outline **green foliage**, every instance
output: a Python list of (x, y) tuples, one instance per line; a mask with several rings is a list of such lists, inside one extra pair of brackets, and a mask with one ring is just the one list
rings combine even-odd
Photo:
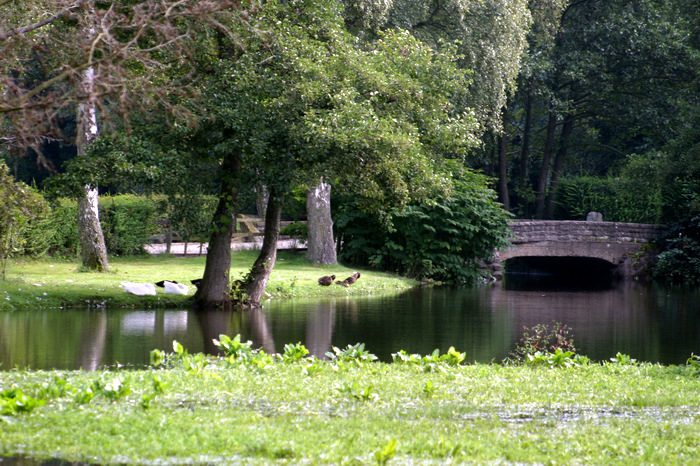
[(232, 360), (241, 359), (249, 359), (253, 353), (252, 342), (249, 341), (242, 343), (240, 334), (237, 334), (233, 339), (226, 335), (222, 334), (218, 339), (213, 339), (213, 344), (229, 358)]
[(572, 359), (576, 352), (571, 331), (568, 326), (558, 322), (554, 322), (550, 325), (546, 324), (539, 324), (530, 329), (525, 326), (523, 335), (513, 351), (509, 355), (506, 361), (518, 364), (528, 363), (537, 364), (544, 362), (551, 364), (558, 365)]
[(303, 358), (309, 354), (309, 350), (302, 344), (299, 342), (295, 344), (288, 343), (284, 347), (284, 351), (281, 356), (283, 361), (289, 363), (293, 363), (298, 361)]
[(308, 237), (308, 227), (306, 223), (300, 222), (295, 222), (281, 228), (280, 235), (288, 235), (296, 238), (302, 241), (306, 241)]
[(350, 206), (341, 206), (335, 216), (336, 224), (343, 241), (339, 256), (341, 260), (396, 272), (416, 278), (427, 278), (450, 283), (474, 283), (481, 277), (477, 260), (490, 258), (495, 250), (506, 245), (508, 215), (496, 201), (494, 192), (486, 187), (487, 179), (481, 175), (466, 171), (454, 180), (454, 191), (448, 196), (441, 196), (426, 202), (410, 204), (405, 210), (392, 212), (390, 228), (383, 227), (379, 221), (361, 214)]
[(330, 360), (344, 365), (348, 364), (353, 365), (361, 365), (365, 363), (377, 360), (377, 356), (365, 350), (365, 343), (359, 343), (354, 345), (348, 345), (344, 350), (334, 346), (332, 348), (332, 352), (327, 352), (326, 355)]
[(541, 365), (553, 367), (570, 367), (579, 363), (574, 352), (569, 350), (565, 352), (558, 348), (552, 353), (545, 353), (538, 351), (532, 354), (527, 354), (526, 364), (532, 366), (539, 366)]
[(684, 236), (674, 238), (670, 238), (664, 242), (664, 250), (657, 257), (652, 268), (652, 275), (655, 280), (668, 284), (683, 285), (687, 285), (691, 286), (700, 284), (700, 241), (695, 238)]
[(157, 230), (156, 220), (157, 216), (156, 207), (151, 199), (130, 195), (121, 195), (119, 196), (101, 196), (100, 203), (100, 219), (108, 252), (114, 255), (127, 255), (145, 253), (144, 246), (150, 242), (150, 238)]
[(45, 400), (35, 399), (27, 395), (20, 389), (15, 388), (0, 392), (0, 415), (14, 415), (20, 413), (29, 413), (37, 407), (45, 405)]
[[(462, 364), (466, 357), (466, 353), (459, 353), (454, 347), (450, 347), (446, 353), (441, 355), (439, 349), (436, 349), (429, 355), (422, 356), (418, 354), (410, 354), (403, 350), (401, 350), (396, 353), (392, 353), (393, 363), (413, 364), (421, 366), (425, 372), (444, 371), (446, 365), (454, 367)], [(423, 388), (431, 393), (435, 389), (430, 385)]]
[[(163, 197), (150, 197), (130, 195), (107, 196), (103, 195), (100, 199), (100, 219), (108, 252), (116, 256), (124, 255), (143, 254), (145, 245), (149, 244), (154, 234), (163, 232), (158, 222), (170, 218), (176, 233), (184, 240), (194, 237), (201, 238), (208, 234), (215, 201), (213, 197), (189, 198), (177, 198), (172, 205)], [(23, 231), (23, 242), (24, 246), (20, 251), (26, 255), (39, 256), (44, 254), (66, 257), (74, 257), (79, 249), (79, 241), (77, 225), (77, 203), (72, 199), (60, 198), (55, 201), (50, 213), (29, 224)], [(167, 209), (179, 209), (176, 213), (172, 210), (169, 217)]]
[(660, 193), (658, 187), (647, 181), (642, 182), (640, 178), (620, 177), (603, 177), (579, 176), (562, 179), (558, 188), (556, 217), (563, 220), (585, 220), (588, 212), (594, 211), (602, 213), (604, 221), (644, 223), (658, 223), (661, 219), (662, 206), (660, 200)]
[(42, 215), (47, 209), (46, 203), (41, 195), (32, 188), (20, 182), (16, 182), (10, 174), (9, 169), (4, 162), (0, 161), (0, 278), (5, 279), (8, 259), (22, 248), (27, 241), (24, 234), (33, 220)]
[(395, 456), (397, 448), (398, 443), (395, 439), (391, 439), (385, 446), (379, 450), (374, 453), (374, 458), (377, 463), (381, 465), (385, 464)]
[[(0, 454), (12, 456), (30, 452), (37, 457), (54, 457), (61, 461), (111, 463), (130, 461), (141, 463), (231, 462), (233, 450), (237, 463), (274, 463), (279, 462), (335, 464), (385, 462), (447, 464), (516, 462), (526, 464), (544, 464), (556, 457), (559, 462), (590, 464), (626, 463), (631, 457), (654, 464), (697, 464), (698, 410), (700, 403), (699, 359), (692, 355), (688, 365), (676, 366), (642, 363), (577, 364), (565, 370), (533, 370), (527, 366), (491, 364), (443, 365), (444, 371), (421, 371), (420, 366), (366, 362), (347, 371), (337, 371), (338, 362), (301, 359), (290, 365), (277, 355), (260, 371), (262, 361), (247, 360), (233, 366), (223, 357), (206, 356), (210, 364), (195, 375), (178, 364), (171, 368), (122, 371), (49, 371), (15, 370), (0, 372), (1, 385), (29, 394), (36, 393), (44, 406), (32, 415), (1, 416)], [(546, 360), (541, 367), (567, 366), (563, 351)], [(172, 361), (188, 353), (181, 345), (173, 345)], [(313, 367), (313, 378), (306, 369)]]

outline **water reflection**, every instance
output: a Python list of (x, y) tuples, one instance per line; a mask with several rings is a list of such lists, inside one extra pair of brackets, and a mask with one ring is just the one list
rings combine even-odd
[(190, 352), (217, 353), (212, 341), (221, 334), (240, 335), (268, 353), (282, 352), (286, 343), (302, 342), (315, 357), (324, 358), (333, 346), (343, 347), (360, 342), (383, 360), (391, 360), (391, 354), (401, 349), (413, 353), (428, 354), (437, 348), (444, 353), (451, 345), (467, 354), (467, 360), (480, 362), (501, 361), (512, 349), (526, 327), (557, 321), (572, 327), (576, 346), (593, 360), (606, 360), (619, 351), (640, 360), (675, 364), (684, 363), (691, 353), (700, 353), (700, 292), (673, 292), (648, 288), (631, 281), (591, 291), (549, 284), (521, 288), (510, 279), (506, 285), (487, 288), (424, 288), (392, 297), (373, 297), (270, 301), (260, 310), (247, 312), (139, 311), (81, 311), (59, 310), (1, 313), (0, 321), (0, 368), (6, 370), (16, 366), (40, 369), (94, 369), (119, 363), (132, 366), (147, 365), (151, 349), (171, 351), (173, 339), (179, 341)]

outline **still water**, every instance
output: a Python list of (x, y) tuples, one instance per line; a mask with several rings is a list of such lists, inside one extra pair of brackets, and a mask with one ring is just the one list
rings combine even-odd
[(283, 352), (284, 344), (302, 342), (316, 357), (323, 357), (334, 345), (341, 348), (360, 342), (381, 359), (389, 362), (392, 353), (402, 349), (412, 353), (428, 354), (437, 348), (444, 352), (451, 346), (467, 354), (467, 362), (499, 362), (508, 355), (526, 327), (557, 321), (570, 326), (578, 352), (598, 361), (606, 360), (620, 352), (642, 361), (682, 365), (692, 353), (700, 354), (700, 290), (672, 291), (646, 287), (632, 281), (585, 290), (570, 286), (530, 283), (523, 287), (510, 280), (508, 285), (470, 288), (422, 288), (392, 297), (372, 297), (269, 301), (258, 311), (197, 313), (189, 310), (55, 310), (0, 313), (0, 370), (29, 367), (35, 369), (92, 369), (119, 364), (136, 367), (148, 364), (149, 352), (156, 348), (172, 352), (172, 340), (177, 340), (191, 353), (216, 351), (210, 341), (221, 334), (238, 335), (269, 352)]

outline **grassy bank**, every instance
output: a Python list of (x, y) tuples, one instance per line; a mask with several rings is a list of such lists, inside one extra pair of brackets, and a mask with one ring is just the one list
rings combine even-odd
[[(191, 279), (202, 277), (205, 264), (205, 257), (186, 257), (167, 255), (110, 258), (110, 273), (81, 272), (77, 261), (50, 259), (19, 261), (9, 264), (7, 281), (0, 281), (0, 311), (31, 307), (36, 308), (49, 308), (97, 306), (111, 308), (133, 307), (138, 308), (168, 308), (187, 307), (189, 297), (176, 295), (165, 295), (163, 289), (158, 289), (158, 295), (141, 297), (125, 293), (120, 286), (121, 282), (151, 283), (165, 279), (188, 284)], [(361, 279), (349, 289), (339, 286), (322, 287), (316, 282), (320, 276), (334, 274), (341, 280), (352, 274), (356, 270), (342, 266), (322, 266), (308, 262), (302, 253), (285, 252), (280, 254), (268, 284), (267, 291), (269, 297), (312, 297), (391, 293), (405, 290), (415, 286), (415, 281), (383, 273), (363, 270)], [(231, 279), (239, 278), (249, 270), (257, 256), (257, 252), (243, 251), (232, 253)], [(190, 296), (195, 292), (194, 287), (190, 287)]]
[(614, 362), (566, 367), (481, 365), (450, 365), (448, 360), (427, 357), (389, 364), (369, 361), (368, 354), (357, 348), (339, 351), (336, 360), (298, 359), (299, 347), (288, 346), (283, 357), (259, 354), (222, 358), (172, 353), (168, 368), (126, 372), (51, 372), (13, 371), (0, 373), (0, 388), (20, 390), (39, 404), (31, 411), (0, 416), (0, 453), (102, 463), (212, 464), (289, 462), (295, 464), (369, 464), (389, 461), (399, 464), (443, 464), (447, 461), (498, 464), (694, 464), (700, 463), (700, 367), (695, 365), (665, 367), (619, 359)]

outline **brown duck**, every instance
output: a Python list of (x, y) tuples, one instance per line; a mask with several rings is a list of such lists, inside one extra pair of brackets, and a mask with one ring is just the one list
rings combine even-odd
[(354, 284), (360, 277), (360, 272), (356, 272), (351, 276), (342, 281), (336, 281), (336, 285), (337, 284), (347, 287), (348, 287), (352, 284)]
[(324, 276), (318, 279), (318, 281), (319, 285), (324, 286), (329, 286), (332, 284), (336, 277), (335, 275), (332, 275), (328, 276)]

